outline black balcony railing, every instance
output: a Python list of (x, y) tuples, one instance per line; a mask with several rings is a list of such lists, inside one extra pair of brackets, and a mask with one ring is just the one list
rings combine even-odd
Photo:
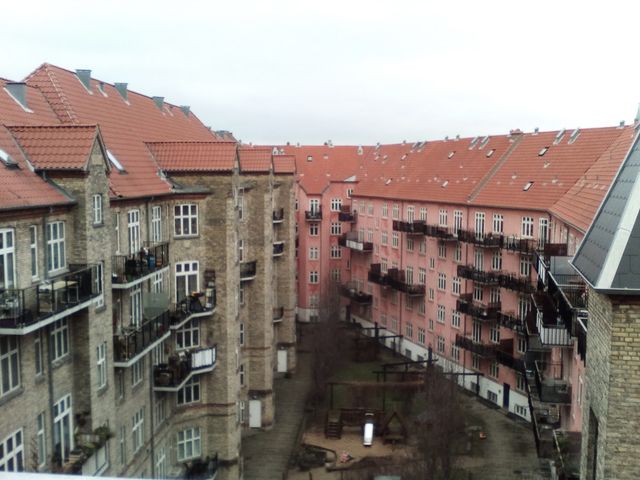
[(273, 256), (282, 256), (284, 253), (285, 247), (285, 243), (282, 241), (277, 241), (273, 243)]
[(257, 269), (257, 262), (255, 259), (254, 261), (242, 262), (240, 264), (240, 279), (243, 281), (250, 280), (256, 277)]
[(274, 322), (277, 322), (282, 320), (284, 316), (284, 307), (280, 306), (281, 307), (274, 307), (273, 309), (272, 318)]
[(313, 222), (317, 222), (322, 220), (322, 209), (320, 208), (316, 208), (318, 209), (313, 209), (305, 211), (305, 219), (308, 221)]
[(586, 361), (587, 345), (587, 321), (588, 321), (586, 317), (577, 317), (575, 324), (575, 335), (577, 339), (577, 349), (580, 356), (583, 362)]
[(533, 254), (536, 250), (536, 243), (534, 239), (526, 238), (520, 238), (516, 236), (505, 236), (503, 239), (503, 243), (502, 247), (508, 250), (525, 254)]
[(272, 214), (272, 219), (273, 223), (282, 223), (284, 220), (284, 208), (281, 208), (274, 210)]
[(172, 307), (170, 314), (170, 324), (172, 328), (176, 328), (183, 323), (188, 318), (195, 314), (201, 314), (213, 312), (217, 305), (217, 291), (215, 286), (206, 288), (206, 293), (194, 292), (188, 296), (182, 299)]
[(341, 295), (348, 298), (352, 300), (356, 303), (362, 305), (371, 305), (372, 303), (373, 296), (358, 289), (355, 283), (348, 283), (340, 286), (340, 291)]
[(500, 285), (501, 275), (499, 272), (487, 272), (476, 268), (472, 266), (460, 265), (457, 268), (457, 276), (471, 280), (479, 284), (491, 286), (496, 286)]
[(537, 359), (534, 363), (535, 367), (535, 382), (540, 401), (545, 403), (564, 404), (571, 404), (571, 388), (568, 381), (562, 378), (562, 365), (559, 363), (539, 361)]
[(459, 241), (472, 244), (479, 247), (490, 248), (502, 248), (504, 236), (500, 234), (484, 233), (469, 230), (458, 230), (458, 237)]
[(357, 221), (357, 211), (353, 210), (351, 210), (349, 206), (342, 206), (338, 216), (339, 221), (343, 222), (347, 222), (354, 223)]
[(388, 286), (388, 278), (386, 274), (382, 272), (381, 264), (377, 263), (378, 264), (371, 264), (370, 269), (368, 273), (368, 281), (374, 283), (378, 284), (382, 286)]
[(510, 329), (518, 333), (524, 334), (524, 328), (523, 321), (517, 316), (515, 312), (503, 312), (499, 311), (496, 316), (496, 320), (499, 325)]
[(477, 355), (481, 357), (488, 358), (493, 358), (496, 356), (497, 344), (486, 344), (480, 341), (476, 341), (471, 338), (460, 335), (456, 335), (455, 344), (460, 347)]
[(338, 244), (343, 247), (352, 249), (350, 250), (366, 253), (373, 251), (373, 243), (360, 240), (357, 232), (349, 232), (340, 236), (338, 240)]
[(139, 253), (131, 255), (115, 255), (112, 259), (112, 284), (115, 286), (132, 282), (169, 265), (169, 243), (160, 243), (160, 244), (145, 246)]
[(409, 279), (407, 279), (406, 273), (404, 270), (400, 270), (396, 268), (390, 268), (387, 273), (387, 284), (392, 288), (412, 296), (420, 296), (425, 294), (426, 290), (425, 285), (419, 284), (415, 284)]
[(425, 229), (426, 225), (425, 221), (409, 221), (393, 220), (392, 228), (395, 231), (403, 232), (409, 234), (421, 235), (425, 235)]
[(203, 458), (195, 459), (182, 463), (183, 467), (183, 471), (179, 476), (173, 477), (163, 477), (172, 480), (211, 480), (215, 478), (219, 467), (218, 454), (217, 454)]
[(216, 352), (216, 346), (212, 346), (189, 351), (183, 351), (176, 355), (169, 357), (168, 362), (154, 366), (154, 387), (160, 390), (170, 390), (177, 389), (187, 380), (190, 375), (207, 371), (214, 367), (217, 361)]
[(125, 327), (113, 336), (114, 348), (114, 361), (120, 363), (132, 361), (154, 343), (160, 340), (166, 335), (169, 330), (170, 322), (170, 312), (166, 311), (156, 317), (144, 321), (139, 327)]
[(71, 264), (68, 272), (36, 285), (22, 289), (5, 289), (0, 292), (0, 329), (20, 329), (32, 326), (40, 322), (57, 315), (63, 315), (65, 311), (72, 311), (101, 293), (96, 290), (97, 267)]
[(427, 236), (437, 238), (444, 241), (458, 241), (458, 233), (457, 229), (453, 228), (445, 227), (437, 225), (424, 225), (424, 234)]
[(501, 307), (501, 303), (497, 302), (485, 304), (481, 302), (473, 301), (473, 295), (469, 293), (467, 294), (462, 294), (456, 302), (456, 310), (460, 312), (481, 320), (495, 320)]

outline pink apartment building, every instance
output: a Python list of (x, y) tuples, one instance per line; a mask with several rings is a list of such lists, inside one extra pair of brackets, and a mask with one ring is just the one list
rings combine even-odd
[(568, 432), (581, 431), (587, 318), (585, 284), (567, 262), (575, 252), (632, 141), (634, 127), (615, 127), (524, 133), (516, 129), (505, 135), (363, 147), (285, 147), (286, 153), (295, 155), (298, 174), (298, 318), (302, 321), (314, 320), (322, 294), (331, 280), (341, 283), (349, 319), (369, 328), (375, 324), (402, 338), (386, 339), (387, 345), (413, 360), (425, 360), (430, 349), (443, 370), (456, 373), (459, 384), (533, 424), (537, 447), (542, 455), (548, 453), (553, 427)]

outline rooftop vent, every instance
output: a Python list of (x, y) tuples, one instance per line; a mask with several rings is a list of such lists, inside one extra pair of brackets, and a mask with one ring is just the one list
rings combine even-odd
[(279, 154), (279, 151), (277, 147), (273, 147), (272, 154), (273, 155), (275, 156)]
[(449, 140), (449, 136), (445, 136), (444, 140), (447, 141)]
[(544, 146), (538, 153), (538, 157), (539, 155), (540, 157), (545, 155), (549, 149), (549, 147), (548, 146)]
[(5, 166), (6, 167), (10, 169), (15, 169), (19, 168), (19, 167), (16, 161), (5, 151), (1, 149), (0, 150), (0, 160)]
[(26, 99), (26, 83), (22, 82), (7, 82), (5, 85), (5, 89), (22, 108), (27, 111), (30, 111)]
[(180, 108), (183, 113), (186, 117), (189, 117), (190, 111), (190, 106), (182, 105), (184, 106), (180, 106)]
[(164, 106), (164, 97), (158, 96), (153, 96), (152, 98), (157, 107), (162, 111)]
[(535, 181), (530, 181), (526, 183), (523, 188), (523, 191), (527, 191), (533, 186), (534, 182)]
[(554, 144), (557, 144), (561, 142), (564, 135), (566, 131), (566, 129), (563, 129), (559, 131), (554, 140)]
[(619, 128), (623, 128), (625, 125), (625, 121), (623, 120), (621, 120), (619, 124)]
[(578, 128), (576, 128), (572, 133), (568, 141), (568, 144), (573, 144), (577, 139), (580, 133), (580, 129)]
[(331, 139), (330, 139), (328, 140), (327, 140), (326, 144), (329, 148), (333, 148), (333, 144)]
[(363, 155), (363, 148), (362, 146), (358, 146), (357, 151), (357, 155)]
[(459, 141), (460, 139), (460, 134), (457, 134), (455, 138), (455, 141)]
[(85, 88), (89, 93), (92, 93), (90, 81), (91, 79), (91, 70), (83, 69), (76, 69), (76, 75), (77, 77)]
[(486, 154), (486, 158), (490, 158), (494, 153), (495, 151), (495, 149), (490, 149)]
[(535, 127), (534, 130), (533, 135), (537, 135), (539, 132), (539, 127)]
[(128, 92), (127, 88), (128, 84), (126, 83), (114, 83), (114, 86), (123, 99), (127, 102), (128, 102)]

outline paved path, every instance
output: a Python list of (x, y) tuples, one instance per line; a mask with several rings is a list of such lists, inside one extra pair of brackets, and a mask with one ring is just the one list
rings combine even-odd
[(253, 432), (244, 437), (242, 446), (244, 458), (244, 480), (281, 480), (288, 467), (289, 459), (297, 437), (299, 426), (303, 418), (306, 399), (311, 383), (311, 368), (310, 353), (304, 352), (298, 352), (298, 363), (296, 372), (290, 379), (280, 378), (275, 380), (275, 425), (271, 430), (263, 432), (259, 431)]

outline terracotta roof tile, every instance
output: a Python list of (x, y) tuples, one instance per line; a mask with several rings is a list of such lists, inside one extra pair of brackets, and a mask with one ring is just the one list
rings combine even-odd
[(125, 101), (114, 86), (94, 79), (90, 79), (91, 93), (89, 93), (74, 73), (45, 63), (26, 78), (26, 83), (40, 88), (62, 123), (98, 123), (106, 147), (126, 169), (127, 175), (110, 175), (111, 189), (115, 194), (125, 197), (137, 197), (170, 192), (170, 184), (157, 175), (157, 168), (144, 142), (208, 142), (216, 140), (216, 136), (192, 113), (165, 102), (160, 109), (153, 98), (130, 91), (126, 92), (129, 100)]
[(97, 125), (56, 125), (52, 126), (6, 126), (26, 154), (28, 159), (36, 170), (65, 169), (84, 169), (89, 159), (98, 131)]
[(166, 172), (189, 171), (232, 171), (235, 166), (236, 156), (236, 142), (147, 142), (147, 147), (160, 168)]
[(246, 172), (262, 172), (266, 173), (270, 171), (272, 166), (272, 149), (265, 147), (253, 147), (243, 146), (238, 148), (238, 153), (241, 171)]
[(55, 124), (61, 123), (39, 89), (27, 86), (26, 89), (26, 101), (29, 111), (27, 111), (14, 100), (9, 94), (5, 88), (7, 80), (0, 80), (0, 123), (28, 125)]
[(295, 174), (296, 171), (295, 156), (291, 155), (284, 154), (280, 154), (273, 157), (273, 166), (275, 174)]

